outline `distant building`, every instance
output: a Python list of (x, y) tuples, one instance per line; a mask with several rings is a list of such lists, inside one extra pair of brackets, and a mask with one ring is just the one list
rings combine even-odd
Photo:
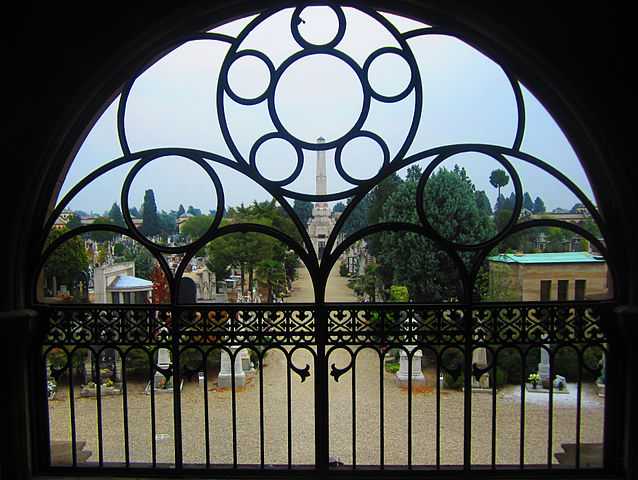
[(152, 285), (151, 281), (135, 277), (135, 265), (133, 261), (100, 266), (94, 269), (94, 297), (91, 299), (93, 303), (110, 303), (114, 304), (127, 303), (138, 304), (151, 303)]
[(524, 301), (559, 301), (600, 299), (609, 298), (612, 290), (607, 265), (603, 258), (586, 252), (561, 252), (563, 253), (505, 254), (489, 257), (489, 295), (491, 300)]
[(217, 298), (216, 277), (214, 273), (210, 271), (202, 261), (196, 261), (196, 263), (190, 267), (191, 271), (186, 271), (183, 275), (184, 278), (189, 278), (193, 280), (197, 288), (196, 297), (197, 302), (214, 302)]
[(557, 220), (579, 225), (592, 218), (587, 209), (583, 207), (571, 212), (564, 209), (555, 209), (550, 213), (533, 214), (528, 216), (527, 219), (532, 220), (546, 219)]
[(64, 228), (70, 219), (74, 214), (74, 212), (64, 209), (60, 214), (54, 223), (53, 228), (58, 230)]

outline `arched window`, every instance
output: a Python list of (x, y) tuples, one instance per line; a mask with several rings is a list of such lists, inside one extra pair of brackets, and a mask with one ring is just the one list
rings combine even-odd
[(229, 473), (265, 470), (378, 471), (473, 469), (603, 469), (605, 364), (609, 347), (602, 320), (612, 307), (614, 270), (606, 257), (605, 226), (580, 163), (558, 126), (516, 77), (446, 29), (363, 7), (341, 7), (330, 4), (266, 11), (178, 40), (173, 50), (130, 80), (88, 134), (69, 169), (55, 207), (42, 231), (40, 265), (33, 279), (33, 303), (47, 321), (41, 368), (49, 399), (45, 442), (49, 468), (104, 468)]

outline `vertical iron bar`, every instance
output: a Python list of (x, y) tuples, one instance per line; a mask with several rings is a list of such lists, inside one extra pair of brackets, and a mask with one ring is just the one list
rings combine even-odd
[(261, 351), (259, 357), (259, 411), (260, 415), (259, 419), (260, 441), (260, 465), (263, 470), (265, 461), (265, 452), (264, 446), (265, 442), (264, 435), (264, 394), (263, 367), (263, 361), (264, 351)]
[(353, 469), (356, 469), (357, 464), (356, 459), (356, 360), (357, 358), (354, 354), (352, 357), (352, 377), (351, 381), (352, 397), (352, 451)]
[(209, 468), (210, 466), (210, 434), (209, 417), (208, 394), (208, 357), (211, 350), (206, 351), (206, 353), (203, 353), (204, 366), (204, 405), (205, 427), (205, 449), (206, 467)]
[(181, 377), (180, 338), (181, 315), (174, 308), (172, 311), (172, 352), (173, 398), (173, 413), (174, 435), (174, 452), (175, 468), (180, 471), (183, 466), (182, 435), (181, 422)]
[(521, 352), (521, 392), (520, 427), (520, 437), (519, 454), (520, 470), (524, 469), (525, 459), (525, 407), (527, 371), (527, 356), (530, 349), (526, 349), (525, 355)]
[(317, 470), (319, 474), (325, 477), (327, 475), (329, 466), (329, 412), (328, 369), (326, 353), (326, 347), (328, 336), (328, 312), (324, 302), (323, 292), (316, 290), (315, 295), (317, 302), (316, 306), (317, 318), (316, 324), (317, 340), (317, 374), (315, 379), (315, 461)]
[[(155, 373), (154, 362), (154, 354), (149, 354), (150, 368), (150, 384), (151, 406), (151, 433), (152, 465), (155, 469), (157, 462), (157, 456), (156, 433), (155, 410), (155, 396), (154, 377)], [(157, 351), (157, 348), (154, 350)]]
[(576, 448), (575, 467), (578, 471), (580, 469), (581, 451), (581, 417), (582, 413), (581, 409), (582, 405), (582, 381), (583, 359), (582, 353), (579, 349), (578, 354), (578, 362), (577, 385), (577, 394), (576, 417)]
[(94, 376), (95, 380), (96, 390), (97, 412), (98, 446), (98, 452), (99, 466), (103, 468), (104, 460), (103, 435), (102, 428), (102, 413), (101, 390), (101, 374), (100, 369), (99, 354), (95, 354), (94, 360), (95, 368)]
[(379, 378), (380, 406), (379, 410), (380, 434), (380, 446), (379, 450), (380, 454), (380, 467), (382, 471), (384, 468), (384, 384), (383, 379), (384, 375), (384, 355), (382, 350), (379, 350), (380, 359)]
[(472, 338), (472, 315), (471, 310), (465, 309), (464, 312), (465, 353), (464, 360), (464, 440), (463, 463), (463, 470), (469, 471), (471, 464), (471, 455), (472, 409), (471, 384), (473, 343)]
[(287, 445), (288, 453), (287, 457), (288, 465), (288, 469), (292, 469), (292, 415), (291, 392), (291, 371), (292, 355), (287, 356), (288, 361), (287, 364), (287, 380), (286, 378), (287, 386)]
[(122, 371), (121, 373), (122, 383), (122, 396), (123, 418), (124, 439), (125, 459), (126, 468), (130, 467), (130, 453), (129, 436), (128, 413), (128, 393), (127, 388), (126, 365), (126, 355), (122, 355), (118, 352), (120, 354)]
[(413, 356), (408, 356), (408, 418), (407, 433), (408, 437), (407, 440), (408, 448), (407, 452), (408, 460), (408, 469), (411, 470), (412, 468), (412, 363), (414, 355), (414, 350), (411, 352)]
[(441, 362), (442, 356), (440, 351), (437, 352), (436, 385), (436, 470), (440, 470), (441, 444), (440, 446), (441, 426), (440, 404), (441, 396), (441, 383), (440, 379), (441, 375)]
[(492, 430), (491, 449), (491, 464), (493, 471), (496, 467), (496, 449), (497, 421), (497, 410), (496, 412), (497, 404), (496, 400), (497, 396), (497, 360), (498, 356), (495, 352), (493, 355), (492, 382), (492, 422), (491, 426)]
[(71, 354), (68, 354), (67, 359), (68, 359), (69, 381), (69, 402), (71, 421), (71, 427), (72, 459), (72, 464), (75, 469), (77, 466), (77, 434), (76, 430), (75, 409), (74, 384), (73, 375), (72, 359)]
[(237, 449), (237, 423), (236, 400), (236, 393), (235, 370), (235, 363), (238, 350), (233, 351), (231, 349), (231, 400), (232, 422), (232, 435), (233, 467), (236, 470), (238, 462), (237, 457), (238, 456)]
[(549, 383), (549, 390), (548, 413), (548, 435), (547, 458), (547, 468), (552, 470), (552, 461), (553, 439), (553, 381), (554, 357), (553, 353), (550, 347), (550, 360)]

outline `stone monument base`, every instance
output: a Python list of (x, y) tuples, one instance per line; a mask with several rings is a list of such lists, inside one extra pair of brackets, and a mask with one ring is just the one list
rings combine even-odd
[[(173, 393), (174, 386), (173, 385), (173, 377), (171, 376), (166, 383), (162, 386), (158, 386), (157, 381), (154, 387), (154, 393), (161, 393), (159, 394), (168, 393)], [(144, 391), (146, 395), (151, 395), (151, 382), (149, 381), (146, 386)], [(179, 390), (182, 391), (184, 381), (181, 379)]]
[[(540, 383), (535, 387), (530, 383), (526, 383), (526, 391), (533, 393), (540, 393), (549, 394), (550, 390), (548, 388), (544, 388)], [(566, 385), (561, 391), (556, 386), (552, 389), (554, 394), (568, 394), (569, 391)]]
[[(116, 384), (108, 387), (104, 385), (100, 385), (100, 397), (106, 396), (119, 395), (122, 393), (121, 384)], [(97, 390), (96, 386), (90, 387), (86, 385), (80, 390), (80, 397), (97, 397)]]
[[(419, 371), (417, 375), (412, 375), (412, 385), (413, 387), (417, 386), (421, 387), (426, 385), (426, 381), (425, 376)], [(399, 372), (395, 375), (395, 383), (401, 387), (408, 388), (408, 379), (409, 379), (408, 375), (400, 375)]]
[[(228, 372), (229, 373), (224, 373), (220, 372), (217, 379), (217, 386), (221, 388), (232, 388), (232, 373)], [(246, 374), (242, 371), (235, 374), (235, 387), (241, 387), (245, 386), (246, 382)]]

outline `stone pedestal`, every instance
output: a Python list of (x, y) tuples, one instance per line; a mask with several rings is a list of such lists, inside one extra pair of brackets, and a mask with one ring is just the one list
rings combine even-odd
[[(221, 355), (220, 371), (218, 377), (217, 383), (218, 387), (226, 388), (227, 387), (232, 387), (232, 373), (231, 360), (230, 356), (226, 351), (222, 350)], [(241, 353), (236, 355), (235, 356), (234, 368), (235, 374), (235, 387), (241, 387), (245, 385), (246, 381), (246, 376), (242, 364), (242, 358)]]
[[(414, 350), (415, 347), (408, 347), (412, 354), (411, 378), (413, 386), (425, 384), (425, 378), (422, 372), (421, 364), (422, 364), (422, 350)], [(409, 367), (409, 360), (406, 351), (401, 350), (400, 355), (400, 368), (396, 375), (396, 381), (399, 385), (407, 387), (410, 376)]]

